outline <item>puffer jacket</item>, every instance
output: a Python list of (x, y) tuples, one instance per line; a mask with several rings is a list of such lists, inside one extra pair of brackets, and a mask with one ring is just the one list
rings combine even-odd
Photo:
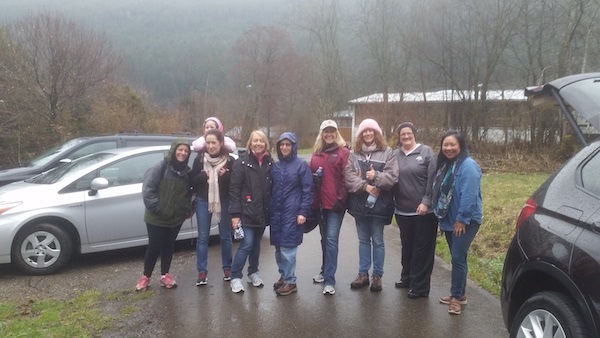
[(144, 216), (144, 222), (157, 226), (175, 228), (184, 222), (191, 208), (191, 169), (187, 164), (189, 160), (189, 154), (184, 163), (177, 163), (175, 156), (175, 151), (178, 146), (182, 144), (186, 145), (191, 150), (187, 141), (183, 140), (176, 140), (172, 144), (163, 161), (152, 167), (145, 174), (142, 189), (143, 200), (146, 208)]
[(243, 227), (264, 227), (269, 225), (270, 221), (270, 208), (272, 183), (273, 181), (271, 174), (272, 164), (272, 157), (267, 153), (263, 159), (262, 166), (260, 165), (256, 156), (251, 152), (244, 152), (234, 163), (230, 181), (230, 188), (229, 192), (230, 204), (229, 210), (232, 218), (240, 217)]
[[(344, 172), (347, 188), (349, 193), (348, 202), (348, 210), (351, 215), (356, 216), (367, 216), (371, 217), (382, 218), (386, 220), (386, 224), (390, 224), (394, 211), (394, 203), (392, 193), (392, 189), (397, 182), (399, 173), (398, 162), (395, 158), (392, 148), (388, 147), (384, 150), (378, 149), (369, 153), (360, 150), (357, 154), (356, 150), (351, 152)], [(380, 189), (380, 194), (376, 202), (374, 207), (370, 209), (366, 207), (366, 200), (369, 194), (365, 191), (368, 184), (372, 185)], [(366, 170), (367, 172), (372, 164), (376, 172), (375, 179), (371, 182), (366, 181)]]
[(344, 170), (346, 166), (349, 155), (349, 149), (346, 147), (339, 147), (337, 145), (324, 150), (320, 153), (314, 153), (311, 158), (310, 164), (311, 172), (315, 173), (321, 166), (323, 173), (320, 183), (320, 187), (315, 187), (313, 197), (313, 209), (317, 209), (321, 208), (327, 210), (333, 209), (336, 204), (346, 207), (347, 193), (344, 177)]
[[(312, 195), (313, 181), (311, 172), (307, 162), (297, 157), (297, 140), (295, 134), (288, 132), (284, 132), (279, 138), (277, 144), (277, 149), (279, 161), (273, 165), (273, 191), (271, 201), (271, 216), (270, 241), (272, 245), (287, 247), (292, 247), (297, 246), (302, 243), (304, 230), (303, 226), (298, 224), (297, 219), (297, 215), (308, 216), (312, 202)], [(287, 157), (283, 157), (279, 147), (280, 142), (285, 139), (289, 140), (292, 144), (292, 153)]]

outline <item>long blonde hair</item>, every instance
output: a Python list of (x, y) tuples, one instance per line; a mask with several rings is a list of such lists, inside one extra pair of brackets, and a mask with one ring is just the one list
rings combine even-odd
[(265, 147), (265, 152), (269, 153), (270, 155), (270, 148), (269, 141), (265, 133), (260, 130), (256, 130), (252, 131), (247, 142), (246, 149), (249, 154), (251, 151), (251, 147), (252, 139), (255, 134), (259, 136), (262, 139), (266, 146)]
[[(323, 130), (320, 130), (320, 131), (316, 139), (313, 149), (313, 154), (321, 154), (324, 146), (323, 135)], [(346, 146), (346, 142), (345, 141), (339, 132), (337, 128), (335, 130), (336, 137), (334, 142), (336, 143), (339, 148)]]

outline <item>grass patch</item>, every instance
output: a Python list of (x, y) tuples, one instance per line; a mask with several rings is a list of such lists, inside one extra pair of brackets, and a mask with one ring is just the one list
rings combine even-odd
[[(83, 292), (70, 300), (45, 299), (37, 301), (31, 300), (24, 304), (10, 303), (0, 303), (0, 336), (5, 337), (93, 337), (112, 327), (116, 321), (122, 320), (126, 317), (135, 313), (138, 308), (135, 303), (153, 297), (153, 292), (136, 293), (132, 291), (111, 293), (103, 296), (99, 291), (92, 290)], [(118, 308), (118, 312), (102, 311), (107, 306), (113, 308)]]
[[(544, 173), (526, 174), (504, 173), (485, 173), (482, 178), (483, 220), (481, 227), (471, 246), (468, 258), (469, 270), (469, 277), (483, 288), (495, 295), (499, 296), (502, 269), (506, 251), (512, 239), (516, 220), (523, 205), (533, 192), (548, 178), (549, 174)], [(446, 261), (450, 262), (448, 248), (444, 238), (440, 236), (437, 241), (436, 253)]]

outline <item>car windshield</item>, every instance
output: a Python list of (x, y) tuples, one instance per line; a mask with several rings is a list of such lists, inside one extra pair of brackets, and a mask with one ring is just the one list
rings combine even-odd
[(79, 159), (72, 162), (63, 164), (51, 170), (26, 180), (27, 183), (42, 184), (53, 184), (74, 174), (108, 158), (115, 156), (117, 154), (109, 153), (97, 153)]
[(86, 139), (82, 138), (77, 138), (68, 141), (64, 143), (58, 144), (54, 146), (48, 150), (36, 156), (24, 164), (24, 166), (29, 167), (37, 167), (42, 166), (49, 162), (53, 160), (66, 149), (72, 148)]

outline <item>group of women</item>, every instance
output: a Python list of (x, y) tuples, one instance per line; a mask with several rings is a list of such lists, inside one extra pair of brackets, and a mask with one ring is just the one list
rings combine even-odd
[[(149, 170), (145, 177), (143, 191), (149, 240), (144, 266), (144, 272), (137, 285), (136, 290), (146, 290), (155, 264), (161, 256), (160, 285), (170, 288), (177, 284), (168, 272), (173, 252), (173, 243), (185, 217), (190, 217), (189, 206), (182, 202), (194, 192), (198, 228), (197, 253), (198, 286), (207, 284), (207, 253), (211, 216), (219, 219), (223, 280), (230, 281), (231, 290), (236, 294), (245, 290), (242, 281), (244, 267), (248, 261), (247, 275), (249, 283), (256, 287), (265, 285), (258, 273), (261, 237), (268, 225), (280, 277), (273, 286), (277, 295), (285, 296), (297, 291), (295, 271), (297, 250), (303, 239), (304, 225), (308, 218), (318, 220), (321, 237), (322, 265), (313, 282), (324, 284), (323, 294), (335, 294), (340, 229), (346, 210), (355, 220), (359, 244), (358, 276), (350, 283), (351, 288), (362, 288), (370, 285), (370, 291), (381, 291), (385, 257), (384, 228), (395, 217), (400, 229), (402, 249), (402, 270), (396, 287), (408, 289), (408, 298), (429, 297), (438, 223), (445, 236), (452, 258), (451, 286), (450, 295), (439, 298), (440, 303), (447, 304), (449, 313), (460, 314), (466, 302), (467, 252), (482, 222), (481, 187), (481, 170), (469, 154), (464, 138), (456, 131), (446, 132), (441, 139), (439, 152), (436, 156), (431, 148), (416, 141), (417, 130), (411, 122), (402, 123), (396, 128), (398, 147), (394, 150), (389, 147), (379, 124), (373, 119), (364, 119), (358, 127), (352, 149), (346, 144), (333, 120), (322, 121), (309, 163), (297, 157), (298, 141), (294, 133), (286, 132), (279, 137), (276, 147), (278, 161), (272, 160), (268, 137), (261, 131), (253, 131), (243, 152), (236, 161), (229, 155), (236, 144), (223, 136), (223, 126), (217, 118), (206, 119), (204, 136), (193, 143), (194, 151), (200, 152), (190, 169), (187, 164), (191, 147), (183, 142), (175, 142), (165, 160)], [(243, 228), (244, 235), (234, 255), (232, 251), (232, 229)]]

